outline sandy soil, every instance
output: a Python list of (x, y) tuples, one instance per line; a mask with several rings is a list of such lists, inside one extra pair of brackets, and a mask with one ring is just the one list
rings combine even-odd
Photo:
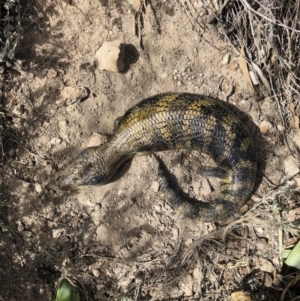
[[(207, 25), (208, 13), (198, 0), (192, 6), (179, 1), (147, 1), (146, 11), (142, 11), (140, 1), (81, 0), (69, 1), (47, 1), (26, 1), (23, 8), (23, 20), (24, 35), (16, 55), (17, 61), (2, 78), (6, 82), (4, 107), (7, 117), (3, 142), (4, 152), (0, 218), (4, 226), (0, 238), (0, 279), (1, 283), (0, 300), (48, 300), (53, 293), (54, 284), (59, 277), (76, 277), (84, 288), (90, 300), (139, 300), (228, 300), (234, 290), (244, 290), (259, 300), (275, 300), (281, 291), (282, 277), (280, 252), (282, 247), (282, 229), (285, 224), (284, 239), (293, 235), (287, 223), (297, 203), (297, 192), (292, 193), (294, 183), (285, 164), (290, 152), (284, 139), (280, 118), (273, 100), (265, 99), (258, 102), (240, 71), (239, 57), (227, 42)], [(122, 167), (113, 181), (107, 185), (69, 193), (59, 191), (55, 183), (65, 166), (82, 148), (105, 141), (107, 135), (112, 134), (114, 120), (143, 98), (167, 91), (188, 92), (211, 95), (227, 101), (248, 114), (252, 120), (249, 124), (253, 135), (257, 137), (260, 166), (256, 192), (241, 211), (245, 218), (235, 217), (230, 221), (238, 220), (227, 229), (220, 224), (199, 224), (185, 218), (171, 208), (158, 190), (157, 181), (158, 163), (154, 155), (135, 158)], [(208, 158), (200, 154), (186, 151), (171, 151), (157, 154), (176, 178), (181, 189), (200, 200), (218, 187), (218, 180), (203, 177), (196, 172), (202, 164), (212, 164)], [(126, 67), (123, 73), (99, 70), (95, 66), (95, 53), (104, 42), (118, 40), (126, 45), (125, 57)], [(134, 19), (140, 20), (140, 38), (135, 33)], [(268, 122), (266, 133), (260, 134), (259, 127), (263, 121)], [(219, 228), (223, 231), (209, 234)], [(222, 232), (227, 238), (222, 241)]]

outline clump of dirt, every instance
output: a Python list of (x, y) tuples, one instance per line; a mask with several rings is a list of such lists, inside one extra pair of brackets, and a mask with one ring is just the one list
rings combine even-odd
[[(182, 2), (140, 1), (48, 1), (27, 3), (23, 8), (23, 22), (24, 36), (16, 54), (16, 62), (1, 79), (5, 83), (3, 109), (5, 116), (2, 139), (1, 192), (1, 211), (0, 262), (1, 300), (28, 300), (50, 298), (55, 283), (60, 276), (77, 277), (90, 300), (120, 300), (125, 297), (134, 300), (160, 300), (198, 298), (202, 300), (225, 300), (236, 290), (244, 290), (261, 300), (271, 300), (269, 296), (281, 293), (281, 252), (283, 244), (279, 231), (286, 239), (297, 232), (287, 224), (297, 218), (299, 183), (294, 177), (299, 171), (297, 162), (288, 157), (295, 150), (287, 139), (275, 103), (267, 98), (259, 101), (251, 94), (246, 80), (241, 74), (239, 59), (230, 46), (208, 30), (194, 31)], [(153, 155), (138, 157), (124, 164), (112, 182), (102, 187), (94, 187), (76, 192), (63, 192), (58, 190), (56, 182), (64, 168), (79, 151), (88, 146), (102, 143), (113, 131), (114, 120), (143, 98), (166, 91), (189, 92), (210, 95), (229, 102), (252, 118), (248, 125), (256, 138), (260, 166), (255, 194), (241, 210), (242, 217), (234, 216), (231, 224), (199, 223), (185, 218), (172, 209), (159, 190), (157, 179), (158, 162)], [(198, 169), (210, 159), (200, 154), (183, 150), (166, 152), (159, 155), (183, 191), (199, 199), (218, 189), (218, 180), (200, 176)], [(101, 70), (95, 65), (95, 53), (105, 41), (121, 40), (125, 48), (125, 69), (121, 72)], [(194, 3), (204, 23), (209, 13), (200, 2)], [(290, 174), (291, 165), (294, 171)]]

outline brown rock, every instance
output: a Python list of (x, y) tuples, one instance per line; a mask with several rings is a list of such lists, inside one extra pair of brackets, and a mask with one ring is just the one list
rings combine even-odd
[(291, 177), (299, 173), (299, 164), (298, 160), (291, 155), (284, 160), (284, 164), (285, 172), (287, 176)]
[(125, 66), (124, 60), (125, 58), (125, 54), (124, 43), (123, 45), (121, 41), (114, 41), (110, 42), (104, 42), (101, 47), (97, 50), (95, 56), (95, 60), (97, 68), (101, 70), (105, 70), (115, 72), (121, 72), (124, 70)]
[(55, 78), (57, 75), (57, 71), (51, 68), (51, 70), (50, 68), (47, 72), (47, 77), (48, 79)]
[(271, 123), (269, 121), (263, 120), (265, 121), (262, 121), (259, 127), (260, 128), (260, 132), (263, 134), (264, 134), (270, 129), (273, 127)]

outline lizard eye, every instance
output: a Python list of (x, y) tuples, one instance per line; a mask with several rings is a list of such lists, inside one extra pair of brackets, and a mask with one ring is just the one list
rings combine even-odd
[(91, 178), (88, 183), (90, 185), (96, 185), (100, 183), (100, 182), (99, 178), (95, 177), (96, 178)]

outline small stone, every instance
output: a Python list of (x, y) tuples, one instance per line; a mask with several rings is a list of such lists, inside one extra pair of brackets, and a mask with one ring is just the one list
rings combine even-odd
[(161, 206), (160, 205), (156, 205), (155, 203), (154, 207), (157, 212), (161, 212)]
[(39, 195), (43, 190), (42, 185), (39, 183), (35, 183), (35, 190)]
[(107, 137), (103, 135), (97, 133), (93, 133), (90, 137), (88, 143), (87, 142), (87, 147), (98, 146), (106, 142), (107, 141)]
[(263, 234), (264, 232), (263, 228), (261, 227), (256, 227), (256, 232), (259, 234)]
[(57, 75), (57, 71), (51, 68), (52, 69), (49, 69), (47, 73), (47, 77), (48, 79), (55, 78)]
[(227, 65), (229, 63), (230, 59), (230, 55), (229, 54), (225, 54), (222, 58), (222, 63), (223, 65)]
[(272, 263), (266, 259), (261, 259), (260, 265), (259, 266), (261, 271), (263, 271), (271, 274), (276, 270)]
[(168, 73), (162, 73), (161, 76), (162, 79), (165, 79), (168, 75)]
[(57, 123), (59, 124), (60, 134), (65, 135), (68, 131), (68, 121), (66, 120), (61, 120)]
[(269, 121), (263, 120), (265, 121), (262, 121), (259, 127), (260, 128), (260, 132), (263, 134), (264, 134), (270, 129), (273, 127), (271, 123)]
[(234, 62), (230, 62), (228, 66), (229, 69), (233, 71), (237, 70), (239, 66), (238, 63)]
[(269, 273), (264, 273), (264, 278), (263, 276), (264, 282), (264, 286), (266, 287), (270, 287), (272, 286), (273, 280), (272, 275)]
[(279, 125), (278, 123), (277, 128), (280, 132), (282, 132), (286, 129), (280, 124)]
[(61, 143), (62, 141), (62, 139), (58, 137), (51, 139), (50, 143), (53, 145), (56, 145)]
[(124, 70), (125, 66), (124, 60), (125, 58), (125, 49), (124, 44), (120, 41), (113, 41), (111, 42), (104, 42), (100, 48), (96, 51), (95, 56), (96, 67), (100, 70), (105, 70), (115, 72), (121, 72)]
[(47, 175), (51, 175), (52, 173), (52, 167), (49, 163), (47, 166), (46, 164), (45, 171)]
[(298, 160), (291, 155), (284, 160), (284, 164), (285, 174), (290, 177), (291, 177), (299, 173), (299, 164)]
[(187, 238), (185, 242), (183, 243), (187, 246), (189, 246), (192, 242), (193, 244), (193, 239), (191, 238)]
[(276, 274), (273, 280), (273, 284), (275, 287), (279, 287), (283, 282), (283, 276), (279, 274), (276, 273)]
[(271, 174), (270, 175), (270, 179), (273, 183), (278, 184), (279, 184), (282, 177), (282, 175), (281, 171), (277, 170), (273, 170)]
[(177, 84), (178, 87), (181, 87), (182, 86), (182, 82), (180, 81), (178, 81)]
[(95, 278), (99, 278), (100, 277), (100, 273), (99, 270), (95, 269), (94, 270), (93, 268), (92, 273)]
[(154, 192), (158, 192), (160, 187), (160, 186), (159, 182), (155, 181), (154, 181), (151, 186), (151, 188)]
[(267, 240), (264, 238), (259, 238), (256, 242), (256, 248), (260, 250), (264, 250), (267, 245)]
[(187, 274), (186, 277), (187, 278), (182, 280), (180, 286), (182, 291), (183, 291), (185, 296), (192, 296), (193, 294), (193, 280), (191, 275), (189, 274)]
[(52, 233), (52, 237), (55, 238), (60, 238), (63, 233), (63, 230), (61, 229), (53, 229)]
[(249, 101), (245, 100), (241, 100), (238, 105), (239, 107), (242, 111), (247, 113), (248, 112), (251, 110), (251, 103)]

